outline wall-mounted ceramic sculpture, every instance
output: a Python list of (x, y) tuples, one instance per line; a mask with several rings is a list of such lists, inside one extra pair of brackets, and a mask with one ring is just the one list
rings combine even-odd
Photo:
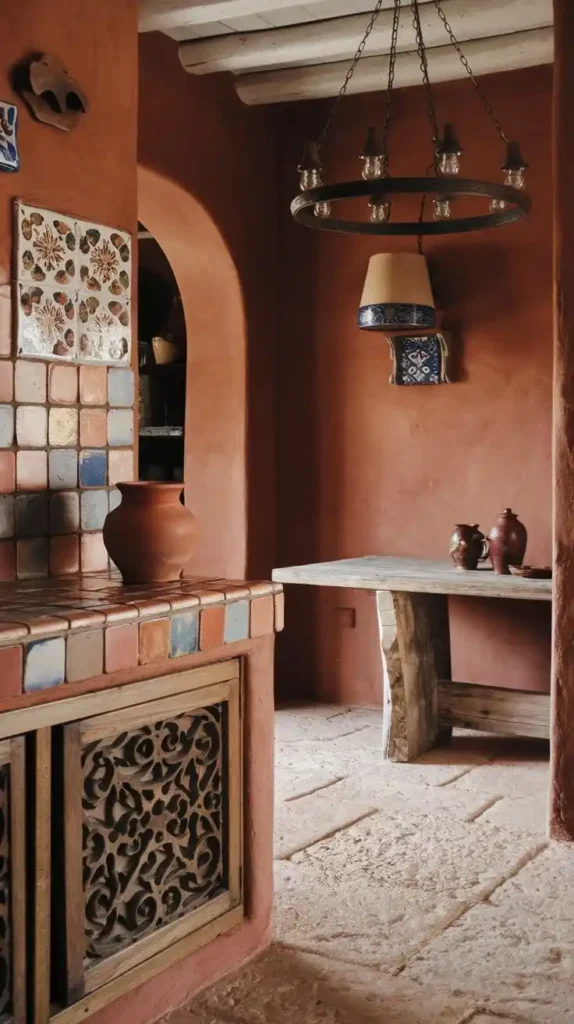
[(17, 202), (15, 210), (15, 237), (14, 274), (17, 291), (17, 350), (19, 355), (88, 362), (113, 363), (129, 363), (130, 343), (131, 242), (129, 233), (98, 224), (87, 223), (65, 215)]
[(17, 141), (18, 111), (16, 105), (0, 101), (0, 170), (12, 172), (19, 170), (20, 164)]
[(388, 382), (398, 385), (418, 385), (450, 383), (448, 373), (448, 345), (444, 334), (435, 331), (419, 335), (405, 334), (394, 334), (387, 337), (391, 349), (393, 369)]
[(70, 76), (59, 59), (51, 54), (36, 54), (19, 63), (14, 71), (14, 86), (26, 102), (30, 110), (37, 120), (68, 132), (75, 127), (82, 115), (86, 113), (89, 107), (87, 97), (79, 85)]

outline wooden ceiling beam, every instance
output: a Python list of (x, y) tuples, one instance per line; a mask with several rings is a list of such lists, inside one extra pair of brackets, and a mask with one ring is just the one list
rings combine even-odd
[[(253, 105), (329, 97), (337, 94), (348, 68), (347, 61), (237, 76), (236, 89), (241, 99), (248, 105)], [(553, 28), (546, 28), (514, 33), (503, 36), (472, 41), (465, 44), (464, 51), (477, 75), (517, 69), (553, 62)], [(388, 56), (377, 56), (361, 59), (347, 90), (348, 94), (377, 91), (385, 88), (388, 69)], [(428, 49), (429, 72), (432, 82), (448, 81), (466, 77), (467, 73), (451, 45)], [(398, 88), (421, 85), (420, 62), (417, 53), (403, 54), (397, 61), (395, 83)]]
[[(189, 73), (202, 74), (223, 71), (242, 73), (273, 67), (284, 67), (351, 59), (366, 27), (366, 15), (360, 14), (283, 28), (233, 34), (183, 42), (178, 49), (182, 65)], [(462, 42), (514, 33), (518, 24), (522, 30), (539, 29), (551, 26), (553, 18), (552, 0), (443, 0), (442, 6), (455, 34)], [(381, 11), (365, 48), (365, 55), (389, 52), (392, 23), (392, 10)], [(421, 20), (426, 47), (441, 47), (447, 36), (433, 4), (424, 4), (421, 9)], [(417, 47), (410, 12), (406, 8), (400, 26), (398, 45), (401, 51), (412, 51)]]
[[(141, 32), (159, 30), (181, 29), (188, 25), (192, 31), (194, 26), (227, 21), (246, 16), (259, 15), (265, 16), (266, 12), (286, 11), (303, 5), (312, 15), (314, 6), (325, 0), (208, 0), (200, 0), (196, 3), (191, 0), (139, 0), (139, 28)], [(353, 12), (372, 10), (374, 0), (353, 0)], [(383, 9), (391, 9), (394, 5), (394, 0), (383, 0)], [(422, 4), (431, 0), (421, 0)]]

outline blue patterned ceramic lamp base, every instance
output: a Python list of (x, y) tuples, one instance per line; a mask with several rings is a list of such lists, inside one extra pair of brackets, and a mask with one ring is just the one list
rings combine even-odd
[(0, 170), (14, 172), (19, 170), (20, 162), (17, 144), (17, 127), (18, 111), (15, 105), (0, 101)]
[(444, 334), (433, 333), (419, 336), (396, 335), (388, 337), (393, 361), (393, 369), (389, 382), (398, 385), (419, 385), (449, 383), (447, 371), (448, 347)]
[(431, 328), (435, 326), (435, 309), (431, 306), (403, 303), (397, 304), (384, 303), (360, 306), (358, 314), (358, 326), (363, 329), (370, 330), (376, 330), (416, 326), (420, 328)]

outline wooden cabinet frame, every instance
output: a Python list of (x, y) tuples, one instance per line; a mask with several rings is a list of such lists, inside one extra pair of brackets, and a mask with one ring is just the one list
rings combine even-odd
[(2, 790), (2, 837), (0, 847), (0, 856), (4, 873), (1, 886), (7, 888), (7, 900), (2, 909), (3, 940), (0, 944), (0, 953), (6, 973), (6, 988), (1, 997), (10, 998), (11, 1010), (0, 1010), (0, 1024), (25, 1024), (27, 999), (26, 986), (26, 865), (25, 832), (26, 805), (25, 800), (25, 766), (24, 737), (17, 737), (0, 742), (0, 771), (5, 772)]

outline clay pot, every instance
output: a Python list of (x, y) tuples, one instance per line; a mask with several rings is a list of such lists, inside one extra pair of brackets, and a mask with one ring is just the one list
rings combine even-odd
[(477, 524), (457, 524), (450, 540), (449, 552), (457, 569), (468, 570), (476, 570), (479, 561), (484, 560), (488, 555), (488, 542), (483, 534), (479, 529)]
[(181, 504), (182, 483), (135, 482), (117, 484), (122, 496), (122, 503), (107, 516), (103, 530), (104, 542), (110, 556), (121, 572), (125, 583), (143, 583), (164, 582), (177, 580), (192, 554), (196, 532), (196, 521), (192, 513)]
[(498, 517), (489, 534), (490, 548), (490, 556), (494, 571), (498, 574), (510, 574), (509, 565), (519, 566), (523, 563), (527, 542), (527, 532), (525, 527), (519, 520), (517, 515), (509, 508), (505, 508)]

